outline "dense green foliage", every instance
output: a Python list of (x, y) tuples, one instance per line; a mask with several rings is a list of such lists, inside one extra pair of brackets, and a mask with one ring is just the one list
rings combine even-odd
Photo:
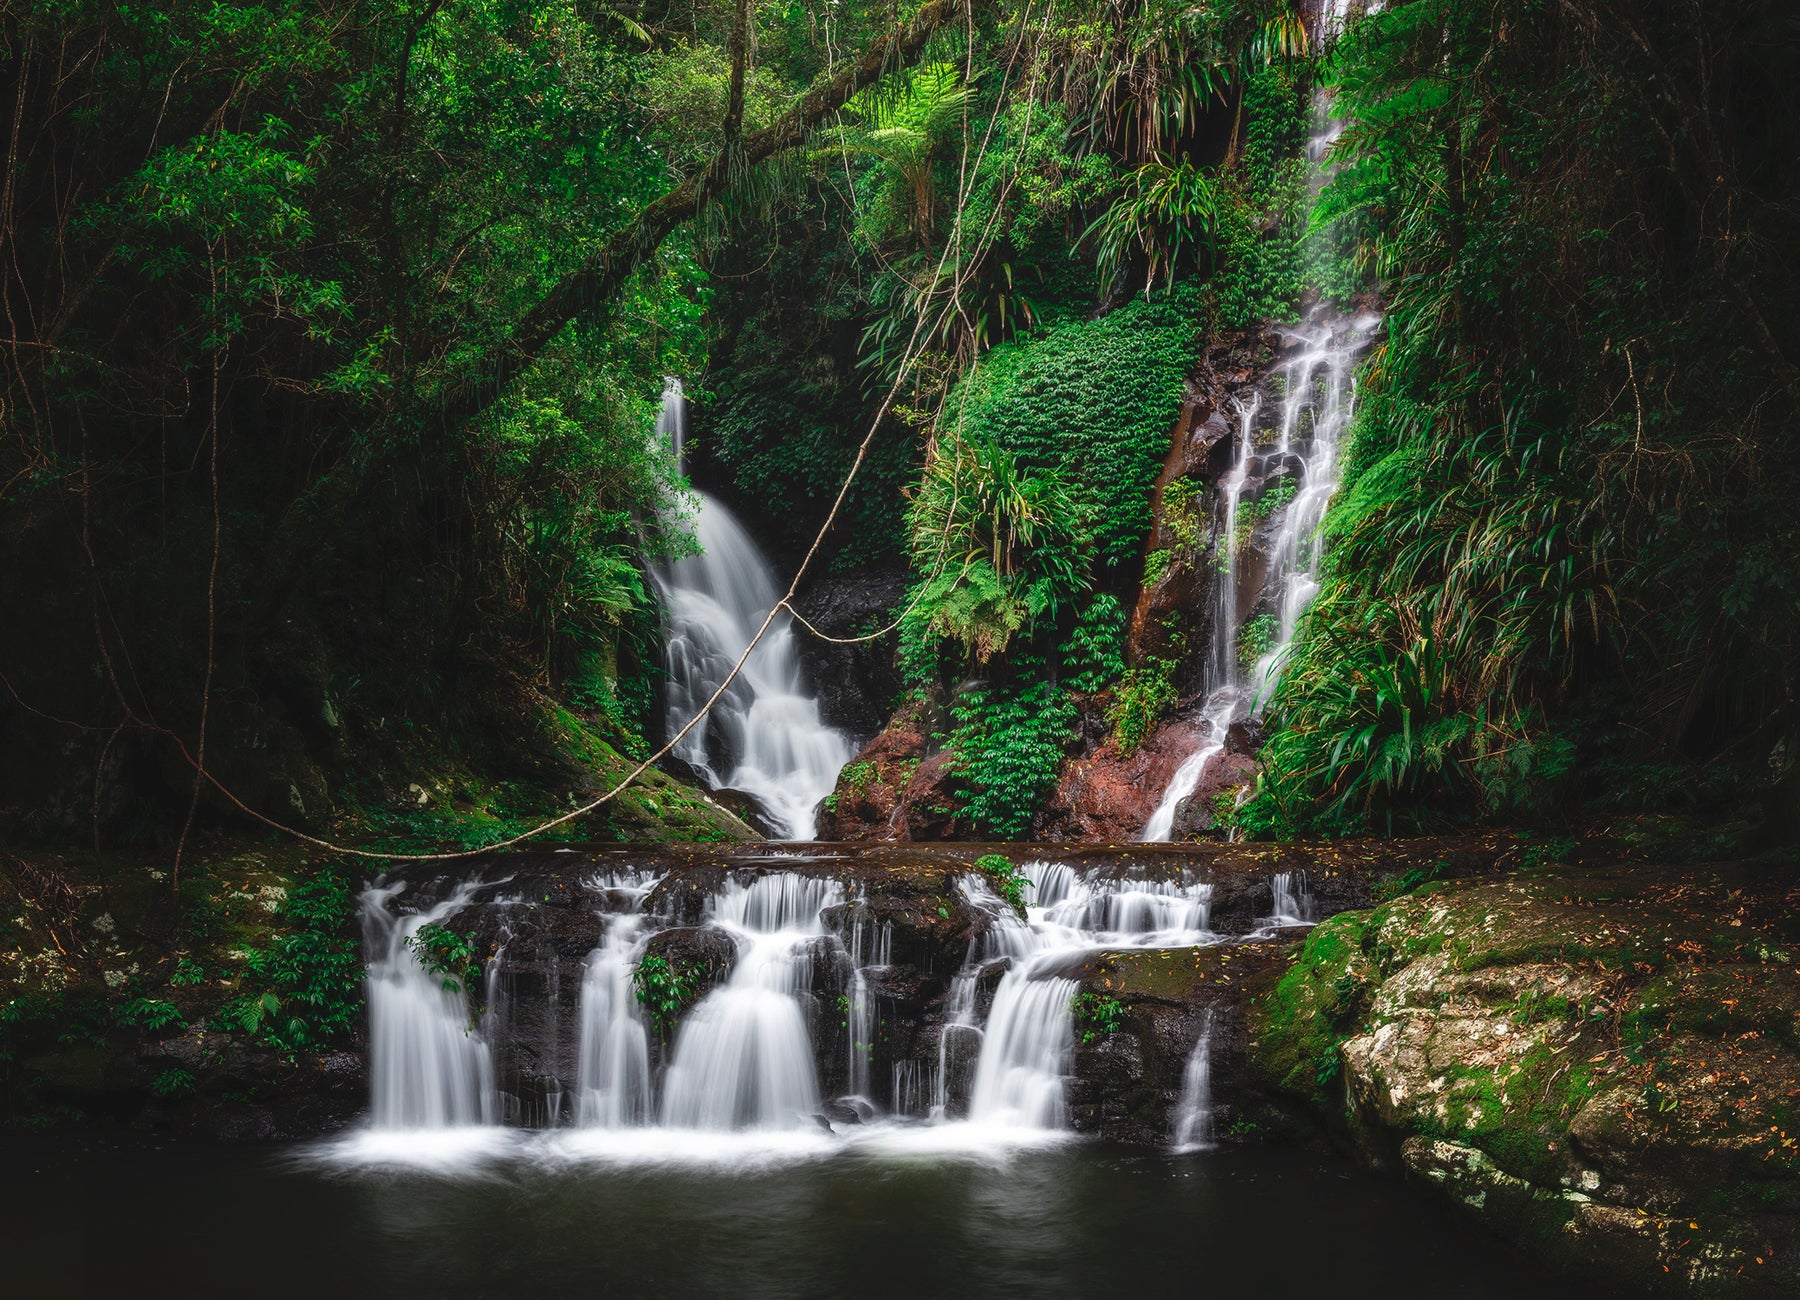
[(672, 964), (667, 958), (653, 953), (642, 958), (634, 969), (632, 978), (636, 996), (658, 1033), (665, 1037), (673, 1030), (681, 1015), (696, 999), (700, 990), (700, 972), (692, 963)]
[(355, 909), (346, 880), (334, 873), (327, 873), (295, 886), (284, 901), (279, 918), (282, 928), (269, 945), (246, 951), (243, 991), (219, 1011), (214, 1027), (250, 1034), (285, 1050), (314, 1049), (345, 1037), (362, 1011), (365, 968), (351, 924)]
[(1269, 828), (1381, 826), (1456, 810), (1527, 810), (1563, 793), (1677, 801), (1736, 764), (1752, 783), (1790, 760), (1800, 731), (1792, 674), (1800, 639), (1800, 485), (1792, 450), (1800, 401), (1794, 313), (1800, 174), (1792, 146), (1800, 110), (1783, 85), (1800, 33), (1783, 5), (1747, 0), (1712, 7), (1572, 1), (1475, 7), (1414, 0), (1352, 24), (1329, 66), (1348, 123), (1321, 215), (1378, 267), (1392, 294), (1388, 344), (1371, 371), (1342, 492), (1326, 523), (1330, 572), (1280, 695), (1265, 796), (1249, 812)]

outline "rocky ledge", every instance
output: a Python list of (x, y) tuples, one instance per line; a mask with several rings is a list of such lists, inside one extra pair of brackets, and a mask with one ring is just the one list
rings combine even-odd
[(1436, 883), (1373, 909), (1340, 915), (1319, 926), (1249, 1016), (1250, 1071), (1271, 1098), (1303, 1102), (1348, 1137), (1367, 1160), (1435, 1191), (1527, 1249), (1561, 1265), (1664, 1294), (1754, 1296), (1800, 1293), (1800, 939), (1800, 887), (1792, 871), (1729, 865), (1692, 868), (1617, 866), (1528, 870), (1504, 878)]

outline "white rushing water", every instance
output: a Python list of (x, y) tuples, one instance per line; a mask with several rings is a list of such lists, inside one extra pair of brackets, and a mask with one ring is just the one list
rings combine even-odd
[(1181, 1093), (1174, 1110), (1171, 1136), (1173, 1148), (1179, 1152), (1202, 1150), (1212, 1145), (1211, 1043), (1213, 1027), (1213, 1011), (1209, 1007), (1203, 1014), (1199, 1034), (1185, 1065)]
[[(700, 773), (712, 788), (733, 788), (754, 794), (790, 839), (810, 839), (815, 831), (815, 807), (830, 791), (852, 751), (847, 736), (822, 722), (818, 701), (806, 685), (793, 621), (784, 611), (750, 654), (742, 672), (705, 720), (688, 732), (673, 752)], [(770, 563), (727, 507), (707, 493), (697, 491), (698, 508), (692, 524), (701, 553), (650, 567), (663, 605), (667, 668), (666, 719), (670, 735), (682, 728), (714, 694), (780, 597)], [(685, 438), (685, 402), (679, 380), (669, 379), (657, 428), (680, 458)]]
[(399, 910), (404, 884), (370, 887), (362, 898), (366, 945), (370, 954), (368, 985), (372, 1124), (378, 1130), (438, 1129), (494, 1123), (497, 1092), (488, 1043), (473, 1025), (466, 991), (427, 969), (408, 942), (426, 925), (437, 923), (467, 906), (482, 882), (472, 881), (438, 904), (419, 912)]
[[(1280, 368), (1283, 396), (1275, 422), (1259, 426), (1260, 397), (1239, 405), (1233, 468), (1219, 482), (1219, 565), (1200, 746), (1179, 766), (1140, 835), (1146, 842), (1170, 839), (1179, 803), (1198, 789), (1210, 764), (1223, 752), (1231, 723), (1260, 714), (1280, 676), (1305, 612), (1317, 592), (1321, 549), (1318, 526), (1339, 482), (1339, 450), (1355, 411), (1354, 365), (1379, 320), (1369, 316), (1347, 320), (1320, 312), (1311, 320), (1286, 331), (1293, 352)], [(1270, 619), (1266, 647), (1247, 672), (1240, 663), (1243, 558), (1240, 519), (1245, 491), (1254, 485), (1260, 493), (1292, 491), (1291, 501), (1271, 514), (1272, 526), (1261, 535), (1267, 553), (1262, 585), (1250, 610)]]
[(577, 1098), (577, 1121), (586, 1126), (617, 1129), (644, 1123), (651, 1115), (652, 1097), (648, 1033), (632, 977), (642, 951), (641, 935), (645, 918), (637, 911), (658, 877), (651, 872), (627, 872), (594, 877), (588, 887), (604, 899), (605, 929), (602, 944), (590, 957), (584, 973), (580, 1002)]
[[(524, 1107), (497, 1083), (488, 1040), (470, 1025), (469, 999), (429, 972), (405, 940), (469, 907), (482, 883), (469, 881), (437, 904), (405, 911), (405, 886), (373, 886), (363, 896), (370, 951), (372, 1127), (361, 1135), (363, 1159), (459, 1158), (491, 1151), (504, 1122), (556, 1135), (565, 1155), (641, 1161), (808, 1157), (850, 1144), (868, 1149), (985, 1155), (1067, 1138), (1073, 1131), (1069, 1091), (1084, 1030), (1104, 1033), (1105, 1009), (1081, 994), (1104, 996), (1104, 984), (1081, 974), (1096, 954), (1228, 943), (1212, 929), (1213, 885), (1189, 871), (1047, 861), (1024, 862), (1024, 914), (1002, 900), (985, 874), (961, 874), (953, 886), (976, 920), (964, 960), (948, 982), (935, 1034), (901, 1020), (877, 1088), (872, 1077), (882, 1030), (883, 979), (893, 960), (894, 924), (833, 877), (768, 867), (731, 871), (701, 904), (698, 928), (731, 940), (732, 968), (661, 1038), (641, 1003), (635, 973), (661, 933), (694, 933), (689, 902), (663, 901), (658, 870), (622, 867), (582, 880), (601, 935), (583, 967), (575, 1025), (575, 1084), (565, 1105), (552, 1072), (555, 1042), (532, 1007), (512, 1005), (498, 968), (514, 933), (532, 935), (531, 898), (497, 898), (499, 945), (487, 971), (484, 1025), (499, 1034), (516, 1012), (527, 1056), (550, 1085), (544, 1105)], [(1207, 1012), (1168, 1119), (1175, 1148), (1198, 1149), (1211, 1142), (1211, 1012)], [(1257, 935), (1312, 918), (1316, 910), (1303, 872), (1271, 877), (1272, 916), (1259, 919)], [(530, 939), (521, 960), (540, 963), (542, 950)], [(533, 996), (555, 997), (553, 974)]]
[[(1022, 921), (978, 876), (964, 877), (960, 886), (972, 903), (990, 916), (991, 926), (974, 944), (957, 983), (973, 990), (984, 968), (1006, 963), (981, 1040), (967, 1115), (970, 1123), (981, 1126), (1055, 1131), (1067, 1128), (1066, 1085), (1072, 1073), (1079, 982), (1068, 974), (1071, 964), (1093, 951), (1186, 946), (1217, 941), (1209, 926), (1212, 886), (1205, 881), (1161, 880), (1079, 871), (1063, 862), (1024, 863), (1026, 916)], [(946, 1024), (945, 1038), (970, 1032), (973, 1016)], [(940, 1054), (940, 1090), (950, 1062)]]
[(815, 944), (827, 934), (819, 913), (843, 898), (842, 887), (834, 881), (783, 873), (760, 876), (747, 886), (732, 882), (712, 900), (711, 920), (737, 940), (739, 958), (727, 982), (711, 992), (684, 1018), (676, 1039), (665, 1087), (662, 1120), (668, 1127), (710, 1129), (781, 1129), (807, 1126), (820, 1108), (813, 1049), (798, 997), (810, 983)]

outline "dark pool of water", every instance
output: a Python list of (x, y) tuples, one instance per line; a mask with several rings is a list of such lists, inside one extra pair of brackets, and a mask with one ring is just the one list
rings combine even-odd
[(502, 1159), (454, 1174), (413, 1170), (324, 1170), (295, 1162), (296, 1149), (88, 1138), (0, 1138), (0, 1277), (9, 1296), (380, 1297), (909, 1297), (1143, 1297), (1147, 1296), (1548, 1298), (1577, 1295), (1577, 1288), (1529, 1263), (1430, 1201), (1327, 1155), (1292, 1149), (1246, 1149), (1169, 1158), (1090, 1145), (1016, 1154), (1002, 1161), (855, 1156), (730, 1171)]

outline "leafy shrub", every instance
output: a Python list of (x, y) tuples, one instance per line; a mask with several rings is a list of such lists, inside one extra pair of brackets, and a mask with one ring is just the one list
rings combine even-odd
[(336, 872), (327, 872), (291, 889), (276, 919), (287, 927), (267, 948), (251, 950), (247, 955), (245, 983), (262, 986), (226, 1004), (214, 1019), (214, 1027), (256, 1036), (271, 1045), (288, 1051), (319, 1048), (347, 1034), (361, 1008), (366, 971), (355, 937), (346, 931), (354, 909), (347, 883)]
[(115, 1008), (113, 1014), (116, 1023), (123, 1027), (140, 1029), (153, 1034), (160, 1034), (185, 1027), (186, 1022), (181, 1012), (170, 1002), (139, 997), (131, 1000)]
[(426, 923), (404, 941), (422, 967), (429, 973), (440, 978), (445, 991), (461, 994), (468, 984), (479, 976), (479, 964), (476, 959), (472, 939), (435, 923)]
[[(1028, 833), (1033, 816), (1054, 785), (1073, 727), (1076, 709), (1053, 681), (1041, 679), (999, 690), (982, 687), (966, 691), (953, 702), (951, 711), (956, 724), (949, 741), (958, 778), (966, 794), (964, 811), (979, 830), (1012, 840)], [(1020, 665), (1028, 676), (1033, 665)]]
[(1089, 485), (1097, 508), (1094, 532), (1095, 557), (1102, 566), (1125, 565), (1137, 559), (1151, 523), (1150, 490), (1168, 451), (1170, 431), (1183, 399), (1183, 382), (1198, 350), (1200, 308), (1198, 294), (1184, 283), (1164, 297), (1135, 300), (1097, 320), (1066, 322), (1035, 336), (997, 346), (951, 396), (946, 410), (961, 438), (1005, 448), (1028, 470), (1055, 468), (1072, 482)]
[(1014, 454), (992, 444), (952, 436), (942, 441), (927, 463), (907, 519), (914, 570), (923, 575), (919, 597), (907, 616), (915, 641), (924, 633), (957, 643), (979, 663), (1005, 650), (1015, 633), (1043, 619), (1054, 620), (1063, 605), (1084, 586), (1088, 510), (1057, 469), (1026, 470)]
[(649, 954), (640, 960), (633, 972), (633, 983), (638, 1001), (645, 1009), (657, 1031), (666, 1037), (676, 1024), (683, 1011), (693, 1002), (699, 991), (699, 973), (690, 962), (677, 968), (661, 955)]
[(976, 870), (986, 876), (998, 895), (1022, 915), (1025, 909), (1024, 887), (1030, 882), (1022, 875), (1021, 867), (1002, 854), (986, 854), (978, 858), (974, 864)]
[(1151, 655), (1141, 666), (1127, 671), (1120, 682), (1108, 714), (1120, 753), (1125, 758), (1134, 754), (1157, 722), (1176, 701), (1178, 695), (1172, 683), (1176, 662)]
[(1245, 622), (1239, 630), (1237, 642), (1237, 655), (1240, 666), (1248, 672), (1274, 645), (1279, 629), (1278, 621), (1273, 614), (1265, 612)]
[(1124, 1007), (1117, 998), (1088, 991), (1080, 991), (1071, 999), (1070, 1008), (1076, 1019), (1076, 1031), (1084, 1045), (1121, 1031), (1124, 1023)]
[(159, 1074), (149, 1085), (149, 1090), (153, 1096), (163, 1100), (173, 1100), (192, 1095), (196, 1089), (196, 1080), (190, 1072), (178, 1067), (172, 1067)]
[(1126, 637), (1125, 613), (1117, 597), (1103, 591), (1097, 594), (1085, 605), (1059, 651), (1065, 683), (1073, 690), (1091, 693), (1103, 690), (1124, 673), (1123, 655)]

